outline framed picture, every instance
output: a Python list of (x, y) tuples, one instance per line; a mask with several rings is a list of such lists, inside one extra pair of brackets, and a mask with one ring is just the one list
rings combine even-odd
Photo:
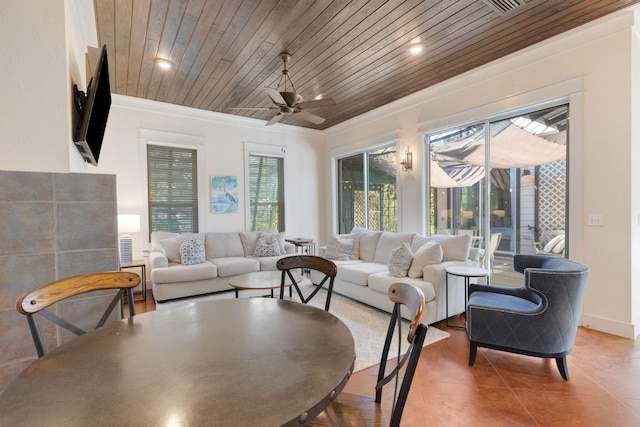
[(211, 176), (211, 209), (212, 213), (234, 213), (238, 212), (238, 202), (239, 198), (238, 191), (238, 178), (235, 176)]

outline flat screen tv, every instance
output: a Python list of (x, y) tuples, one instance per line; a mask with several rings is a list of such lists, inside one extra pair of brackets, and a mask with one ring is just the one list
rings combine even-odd
[(77, 125), (74, 135), (74, 143), (87, 163), (97, 166), (111, 103), (111, 95), (106, 45), (103, 45), (100, 50), (97, 66), (87, 88), (86, 94), (74, 85), (74, 102), (77, 113)]

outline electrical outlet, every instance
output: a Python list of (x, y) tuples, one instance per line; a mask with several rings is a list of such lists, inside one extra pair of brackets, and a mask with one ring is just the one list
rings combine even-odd
[(587, 225), (590, 226), (600, 227), (604, 226), (604, 219), (602, 214), (589, 214), (587, 220)]

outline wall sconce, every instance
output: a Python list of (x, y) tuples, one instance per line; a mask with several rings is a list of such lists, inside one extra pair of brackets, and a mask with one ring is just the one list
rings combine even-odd
[(407, 150), (405, 154), (403, 155), (400, 163), (403, 171), (407, 171), (412, 169), (412, 155), (407, 146)]

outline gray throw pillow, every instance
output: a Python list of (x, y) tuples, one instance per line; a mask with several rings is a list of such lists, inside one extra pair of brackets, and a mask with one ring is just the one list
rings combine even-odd
[(182, 265), (191, 265), (203, 263), (205, 260), (205, 251), (204, 244), (199, 240), (195, 238), (191, 238), (181, 244), (179, 249), (181, 262)]
[(413, 254), (408, 243), (405, 242), (402, 246), (396, 249), (392, 250), (388, 263), (389, 272), (392, 276), (397, 277), (406, 277), (409, 269), (411, 265), (413, 258)]
[(341, 238), (332, 236), (329, 241), (326, 249), (324, 254), (326, 259), (345, 261), (350, 260), (351, 255), (353, 247), (353, 239)]
[(277, 256), (281, 255), (280, 244), (277, 237), (263, 234), (258, 240), (255, 247), (254, 256), (259, 257)]

